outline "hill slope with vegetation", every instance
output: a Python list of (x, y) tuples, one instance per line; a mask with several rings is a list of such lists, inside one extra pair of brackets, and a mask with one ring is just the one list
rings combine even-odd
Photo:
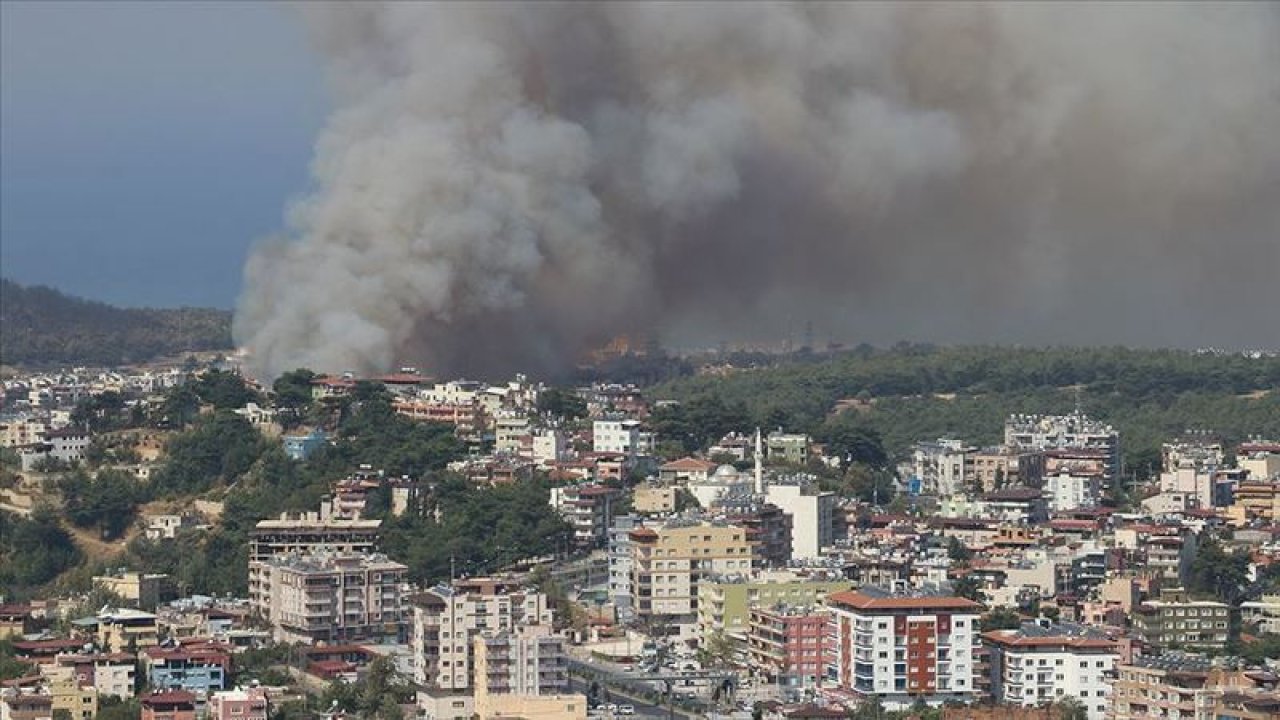
[(1144, 478), (1157, 467), (1160, 442), (1190, 429), (1216, 431), (1230, 445), (1255, 434), (1280, 437), (1280, 357), (1248, 357), (1237, 354), (1205, 354), (1173, 350), (1139, 350), (1119, 348), (1044, 348), (902, 346), (887, 350), (864, 348), (838, 355), (799, 357), (772, 366), (682, 378), (654, 387), (652, 397), (682, 401), (680, 405), (659, 410), (653, 419), (661, 436), (688, 438), (686, 446), (704, 445), (720, 432), (746, 424), (808, 432), (822, 439), (846, 432), (850, 426), (876, 434), (890, 453), (901, 457), (914, 441), (947, 435), (982, 445), (999, 443), (1005, 418), (1011, 413), (1068, 413), (1077, 407), (1119, 429), (1128, 468)]
[(204, 308), (154, 309), (119, 308), (104, 303), (76, 298), (47, 287), (37, 286), (27, 287), (6, 279), (0, 279), (0, 363), (11, 365), (44, 366), (88, 365), (93, 366), (111, 366), (141, 362), (183, 352), (232, 349), (231, 328), (232, 314), (228, 311)]

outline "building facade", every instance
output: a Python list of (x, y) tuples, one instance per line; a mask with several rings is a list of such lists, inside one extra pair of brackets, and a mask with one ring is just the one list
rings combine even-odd
[(1025, 623), (1018, 629), (989, 631), (982, 636), (990, 651), (990, 676), (993, 699), (1002, 703), (1032, 707), (1074, 698), (1087, 710), (1089, 720), (1103, 720), (1109, 707), (1110, 683), (1119, 657), (1119, 645), (1104, 633), (1074, 624), (1045, 623)]
[(406, 615), (401, 589), (408, 567), (378, 555), (338, 555), (315, 554), (277, 556), (262, 560), (251, 560), (249, 566), (249, 602), (255, 614), (271, 623), (276, 640), (284, 642), (329, 643), (357, 640), (400, 640), (404, 634)]
[(876, 697), (889, 710), (905, 709), (918, 702), (936, 706), (948, 701), (966, 702), (975, 699), (978, 682), (975, 650), (980, 646), (977, 624), (982, 605), (963, 598), (939, 595), (903, 595), (868, 587), (855, 591), (835, 593), (827, 599), (835, 627), (834, 665), (836, 685), (863, 697)]
[(444, 690), (466, 690), (474, 687), (474, 664), (473, 641), (482, 633), (493, 633), (534, 626), (551, 627), (552, 614), (544, 594), (525, 589), (517, 584), (492, 579), (478, 578), (437, 586), (412, 598), (413, 614), (412, 645), (415, 661), (415, 681), (421, 685)]

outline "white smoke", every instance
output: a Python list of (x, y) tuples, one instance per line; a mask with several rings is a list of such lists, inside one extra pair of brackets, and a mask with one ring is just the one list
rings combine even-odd
[(337, 108), (316, 145), (315, 192), (291, 210), (286, 237), (261, 245), (250, 258), (235, 330), (265, 377), (296, 366), (371, 371), (405, 361), (476, 371), (557, 365), (612, 334), (652, 330), (707, 339), (780, 333), (803, 317), (847, 338), (989, 341), (1280, 344), (1280, 4), (641, 3), (306, 3), (300, 10), (330, 67)]

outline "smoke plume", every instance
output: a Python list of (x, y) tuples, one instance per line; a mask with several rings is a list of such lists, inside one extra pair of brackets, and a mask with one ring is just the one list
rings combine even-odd
[(315, 147), (313, 192), (291, 207), (284, 237), (260, 245), (249, 260), (235, 329), (263, 377), (297, 366), (373, 371), (412, 361), (436, 370), (475, 373), (556, 368), (613, 334), (655, 332), (675, 343), (779, 338), (811, 323), (822, 339), (885, 342), (900, 340), (1280, 346), (1280, 4), (822, 3), (383, 3), (306, 3), (299, 11), (329, 67), (335, 109)]

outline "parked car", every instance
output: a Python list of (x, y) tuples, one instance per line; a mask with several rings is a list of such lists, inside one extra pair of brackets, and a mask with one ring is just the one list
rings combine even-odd
[(618, 709), (618, 713), (622, 715), (633, 715), (635, 712), (635, 708), (630, 705), (621, 705)]

